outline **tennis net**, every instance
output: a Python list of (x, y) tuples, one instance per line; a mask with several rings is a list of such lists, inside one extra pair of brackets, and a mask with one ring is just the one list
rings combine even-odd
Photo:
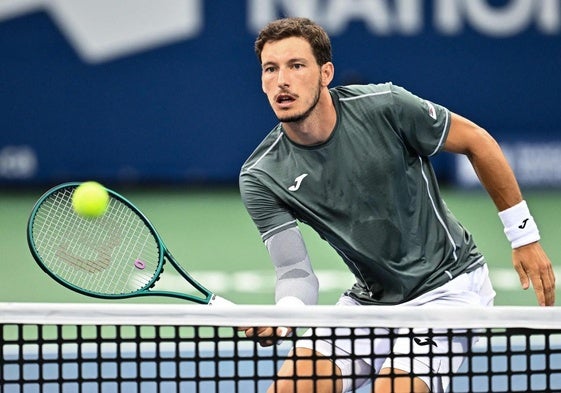
[[(294, 340), (310, 327), (312, 343), (323, 339), (359, 341), (363, 340), (386, 339), (394, 342), (399, 339), (418, 344), (417, 348), (425, 348), (427, 358), (443, 356), (452, 361), (460, 356), (451, 344), (446, 353), (434, 354), (432, 342), (441, 343), (459, 335), (466, 338), (467, 358), (456, 373), (449, 372), (449, 392), (494, 392), (561, 391), (561, 309), (532, 307), (457, 308), (355, 307), (315, 306), (293, 309), (271, 306), (250, 306), (214, 307), (167, 304), (128, 304), (102, 303), (72, 304), (50, 303), (0, 303), (1, 352), (0, 383), (2, 393), (85, 392), (265, 392), (276, 378), (276, 371), (289, 356)], [(237, 326), (282, 326), (297, 327), (297, 335), (285, 338), (280, 345), (265, 347), (237, 331)], [(371, 391), (372, 376), (357, 373), (347, 379), (356, 392)], [(375, 364), (380, 357), (407, 357), (403, 354), (386, 355), (371, 353), (363, 356)], [(335, 353), (337, 357), (354, 361), (357, 354)], [(321, 375), (300, 376), (321, 381)], [(356, 328), (369, 327), (358, 334)], [(365, 381), (371, 385), (357, 387)]]

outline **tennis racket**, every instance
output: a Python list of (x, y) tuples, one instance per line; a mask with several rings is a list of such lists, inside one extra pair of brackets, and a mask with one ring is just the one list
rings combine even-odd
[[(227, 300), (216, 295), (199, 283), (178, 264), (166, 247), (152, 224), (132, 203), (114, 191), (107, 189), (110, 197), (107, 210), (102, 216), (94, 218), (82, 218), (72, 208), (72, 196), (79, 183), (66, 183), (54, 187), (41, 196), (33, 208), (28, 222), (27, 235), (29, 248), (35, 260), (44, 271), (60, 284), (72, 290), (85, 295), (107, 299), (117, 299), (151, 295), (175, 297), (201, 304), (233, 304)], [(163, 277), (176, 278), (180, 276), (180, 280), (172, 280), (186, 286), (179, 291), (160, 288)], [(179, 275), (170, 272), (162, 273), (167, 262)]]

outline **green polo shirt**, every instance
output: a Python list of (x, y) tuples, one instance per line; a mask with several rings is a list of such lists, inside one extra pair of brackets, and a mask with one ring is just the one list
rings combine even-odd
[(291, 142), (279, 124), (269, 133), (244, 164), (240, 174), (240, 189), (243, 202), (264, 240), (276, 233), (302, 222), (310, 226), (336, 250), (357, 280), (350, 293), (364, 304), (398, 304), (416, 297), (445, 283), (460, 274), (482, 265), (484, 260), (475, 245), (470, 234), (450, 212), (441, 198), (435, 175), (429, 158), (442, 150), (450, 125), (450, 113), (446, 108), (422, 99), (397, 86), (388, 83), (376, 85), (353, 85), (329, 89), (337, 115), (337, 123), (329, 139), (320, 145), (304, 146)]

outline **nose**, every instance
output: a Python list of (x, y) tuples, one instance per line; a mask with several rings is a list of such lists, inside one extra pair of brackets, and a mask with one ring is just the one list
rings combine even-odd
[(283, 70), (279, 70), (277, 76), (277, 83), (279, 87), (285, 87), (289, 85), (287, 80), (287, 76), (285, 72)]

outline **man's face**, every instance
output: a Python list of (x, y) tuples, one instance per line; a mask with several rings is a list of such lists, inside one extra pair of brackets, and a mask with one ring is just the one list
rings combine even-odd
[(300, 37), (291, 37), (282, 40), (269, 42), (265, 44), (261, 53), (262, 71), (262, 89), (267, 96), (270, 104), (280, 122), (299, 122), (306, 119), (318, 103), (321, 87), (321, 67), (317, 64), (310, 45), (306, 40)]

